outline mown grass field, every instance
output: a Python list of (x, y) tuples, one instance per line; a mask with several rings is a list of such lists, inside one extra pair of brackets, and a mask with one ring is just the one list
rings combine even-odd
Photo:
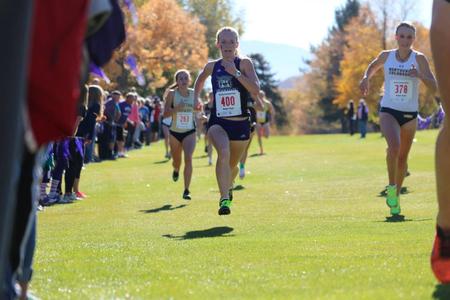
[[(405, 182), (409, 192), (401, 197), (403, 222), (387, 222), (388, 209), (379, 194), (386, 184), (385, 158), (385, 143), (379, 134), (369, 134), (365, 140), (345, 135), (319, 135), (292, 137), (273, 137), (264, 141), (267, 155), (249, 157), (246, 179), (236, 181), (245, 188), (236, 192), (231, 216), (217, 216), (218, 192), (213, 167), (209, 167), (203, 152), (203, 141), (196, 148), (191, 202), (180, 199), (183, 189), (182, 179), (175, 184), (171, 179), (171, 164), (163, 160), (163, 146), (161, 142), (141, 150), (130, 152), (128, 159), (88, 165), (82, 174), (82, 188), (90, 198), (68, 205), (55, 205), (38, 214), (38, 245), (32, 289), (41, 299), (328, 299), (446, 299), (446, 287), (438, 286), (429, 268), (429, 256), (434, 235), (436, 204), (434, 173), (434, 143), (437, 131), (418, 132), (410, 157), (409, 168), (412, 175)], [(258, 153), (255, 141), (250, 150), (250, 155)]]

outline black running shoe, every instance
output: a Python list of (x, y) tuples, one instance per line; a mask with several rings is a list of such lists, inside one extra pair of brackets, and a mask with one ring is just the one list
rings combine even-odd
[(183, 199), (187, 200), (191, 200), (191, 198), (190, 193), (188, 189), (185, 189), (183, 193)]
[(227, 199), (221, 199), (219, 205), (220, 206), (218, 212), (219, 215), (229, 215), (231, 212), (230, 208), (232, 203), (231, 200)]
[(179, 172), (175, 171), (173, 171), (172, 176), (173, 181), (176, 182), (178, 180), (179, 176)]

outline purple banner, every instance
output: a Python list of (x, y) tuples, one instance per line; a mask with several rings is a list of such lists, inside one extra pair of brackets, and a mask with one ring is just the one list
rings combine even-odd
[(421, 130), (427, 129), (430, 126), (432, 118), (431, 116), (430, 116), (426, 118), (422, 118), (419, 114), (418, 117), (418, 129)]
[(91, 62), (89, 65), (89, 67), (90, 73), (91, 73), (101, 78), (108, 84), (110, 84), (111, 81), (110, 80), (100, 67)]
[(139, 70), (137, 64), (137, 60), (135, 56), (133, 55), (129, 55), (125, 58), (125, 62), (129, 67), (131, 71), (131, 72), (136, 78), (137, 83), (141, 86), (144, 86), (146, 83), (145, 79), (143, 75)]
[(131, 13), (133, 25), (136, 26), (138, 23), (138, 16), (136, 8), (132, 0), (124, 0), (124, 3), (130, 12)]

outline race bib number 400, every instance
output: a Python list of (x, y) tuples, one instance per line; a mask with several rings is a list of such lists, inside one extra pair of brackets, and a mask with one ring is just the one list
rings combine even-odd
[(216, 111), (217, 117), (228, 117), (241, 115), (241, 103), (240, 94), (238, 90), (226, 90), (224, 91), (220, 91), (216, 92), (215, 97)]
[(186, 130), (193, 129), (193, 114), (190, 112), (178, 112), (177, 115), (177, 119), (176, 128)]
[(390, 89), (390, 98), (395, 102), (401, 103), (405, 103), (411, 101), (412, 99), (412, 81), (408, 80), (394, 80), (391, 82)]

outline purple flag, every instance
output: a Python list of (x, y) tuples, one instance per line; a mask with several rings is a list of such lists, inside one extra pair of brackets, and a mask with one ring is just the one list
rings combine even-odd
[(128, 65), (130, 69), (132, 74), (136, 77), (137, 82), (140, 86), (144, 86), (146, 83), (145, 79), (143, 75), (139, 70), (137, 64), (137, 60), (135, 56), (133, 55), (128, 55), (125, 59), (125, 63)]
[(137, 61), (136, 57), (132, 55), (128, 55), (125, 59), (125, 63), (129, 66), (131, 70), (133, 70), (137, 69)]
[(419, 114), (418, 116), (418, 129), (421, 130), (427, 129), (431, 123), (431, 116), (430, 116), (426, 118), (422, 118)]
[(91, 62), (89, 65), (90, 73), (91, 73), (101, 78), (108, 84), (110, 84), (111, 81), (110, 80), (100, 67)]
[(445, 115), (445, 113), (441, 104), (440, 104), (437, 114), (436, 119), (437, 117), (437, 124), (439, 124), (439, 125), (443, 122)]
[(123, 0), (124, 2), (131, 14), (132, 18), (133, 25), (136, 26), (138, 23), (138, 16), (136, 8), (132, 0)]

